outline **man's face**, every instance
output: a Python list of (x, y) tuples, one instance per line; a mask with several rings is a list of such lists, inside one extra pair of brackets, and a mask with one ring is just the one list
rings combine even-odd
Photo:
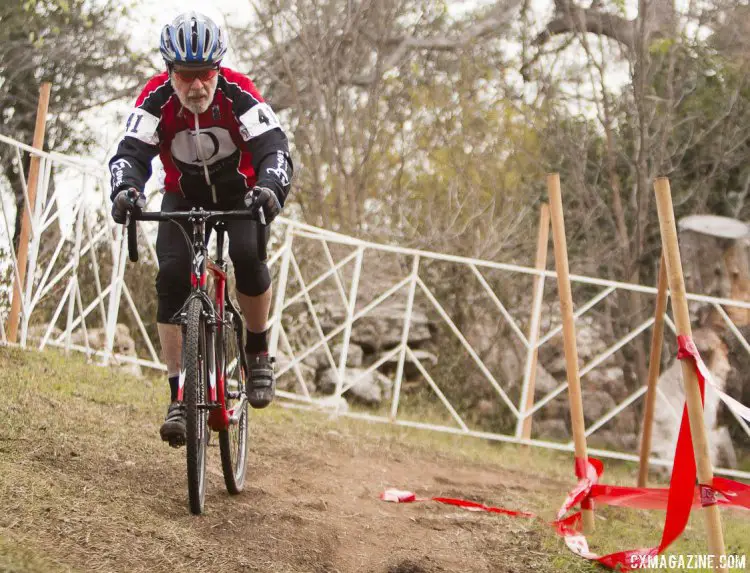
[(218, 80), (218, 71), (217, 67), (189, 68), (175, 65), (170, 75), (171, 81), (180, 101), (184, 107), (194, 113), (200, 114), (206, 111), (213, 100)]

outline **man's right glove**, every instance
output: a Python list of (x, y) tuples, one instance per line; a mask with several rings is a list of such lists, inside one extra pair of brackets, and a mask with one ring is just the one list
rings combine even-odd
[(115, 222), (119, 224), (124, 224), (127, 220), (127, 214), (136, 208), (141, 209), (145, 206), (146, 200), (145, 195), (134, 188), (130, 188), (118, 192), (113, 201), (111, 213)]

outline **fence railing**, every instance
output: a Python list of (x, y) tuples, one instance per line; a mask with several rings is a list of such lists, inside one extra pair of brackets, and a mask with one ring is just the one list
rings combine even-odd
[[(279, 217), (269, 263), (274, 273), (274, 303), (270, 320), (272, 351), (281, 358), (277, 374), (284, 389), (277, 392), (285, 405), (296, 408), (322, 408), (352, 418), (573, 452), (573, 443), (565, 436), (524, 438), (523, 421), (530, 417), (536, 419), (560, 402), (568, 389), (563, 374), (553, 386), (532, 393), (537, 353), (544, 353), (558, 342), (561, 329), (555, 303), (544, 298), (554, 294), (554, 271), (373, 243)], [(23, 153), (36, 153), (41, 160), (41, 174), (31, 225), (28, 266), (22, 292), (18, 345), (40, 349), (51, 346), (83, 352), (98, 363), (132, 364), (151, 369), (165, 370), (138, 306), (143, 294), (133, 295), (125, 279), (127, 264), (124, 232), (108, 215), (107, 171), (58, 154), (40, 152), (0, 135), (0, 144), (11, 148), (20, 166)], [(657, 288), (571, 274), (576, 303), (575, 321), (596, 321), (618, 293), (629, 292), (652, 300)], [(650, 333), (654, 317), (638, 322), (603, 348), (601, 341), (581, 369), (584, 404), (587, 397), (587, 376), (622, 362), (622, 352)], [(504, 332), (494, 341), (467, 329), (467, 321), (452, 314), (457, 305), (441, 279), (445, 267), (472, 288), (472, 303), (482, 310), (478, 321)], [(647, 389), (643, 379), (589, 421), (586, 434), (591, 440), (624, 415), (636, 420), (631, 434), (639, 431), (638, 406)], [(750, 353), (750, 345), (725, 308), (750, 309), (750, 303), (694, 294), (687, 299), (712, 306), (744, 350)], [(391, 397), (375, 406), (346, 405), (340, 400), (362, 382), (378, 375)], [(3, 189), (0, 245), (8, 254), (4, 264), (11, 281), (18, 279), (12, 242), (15, 213), (7, 199), (10, 189)], [(362, 342), (362, 323), (377, 330), (384, 321), (394, 330), (386, 343), (372, 351), (364, 364), (352, 367), (349, 362)], [(117, 326), (125, 311), (136, 326), (137, 356), (123, 354), (115, 347)], [(591, 455), (638, 462), (636, 447), (588, 448)], [(140, 241), (148, 246), (144, 264), (155, 265), (154, 234), (141, 227)], [(496, 356), (499, 345), (515, 349), (517, 364), (514, 370)], [(335, 381), (324, 395), (314, 389), (323, 370)], [(680, 414), (663, 394), (658, 395), (663, 408), (673, 413), (676, 427)], [(715, 472), (750, 479), (750, 472), (718, 467)], [(103, 343), (95, 344), (90, 332), (92, 324), (102, 324)], [(5, 327), (8, 309), (0, 308), (2, 342), (8, 343)], [(52, 185), (63, 174), (78, 187)], [(750, 429), (740, 417), (735, 420), (747, 441)], [(651, 464), (670, 467), (672, 460), (651, 458)], [(482, 405), (468, 397), (469, 390), (482, 396)], [(527, 289), (537, 276), (537, 289)], [(667, 326), (674, 332), (674, 324), (666, 317)], [(382, 372), (391, 372), (386, 385)], [(533, 324), (546, 326), (541, 334)], [(415, 328), (422, 337), (414, 343)], [(4, 285), (8, 297), (13, 285)], [(500, 293), (495, 285), (507, 285)]]

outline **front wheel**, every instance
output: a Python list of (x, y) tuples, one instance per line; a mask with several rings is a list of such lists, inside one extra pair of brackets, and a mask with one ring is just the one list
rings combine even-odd
[(184, 394), (184, 401), (186, 409), (186, 431), (188, 491), (190, 511), (194, 514), (201, 514), (204, 508), (206, 481), (207, 447), (208, 434), (206, 400), (206, 390), (211, 358), (208, 353), (207, 334), (207, 326), (200, 298), (194, 298), (189, 302), (183, 339), (182, 366), (185, 373)]
[(223, 329), (224, 359), (224, 381), (226, 408), (230, 413), (230, 422), (227, 428), (219, 432), (219, 442), (223, 474), (227, 489), (230, 494), (240, 493), (243, 488), (247, 463), (248, 421), (248, 406), (245, 392), (246, 360), (244, 351), (242, 322), (238, 314), (231, 311), (226, 313), (228, 320)]

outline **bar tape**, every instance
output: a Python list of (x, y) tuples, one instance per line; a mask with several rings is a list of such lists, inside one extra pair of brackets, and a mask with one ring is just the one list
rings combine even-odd
[[(647, 557), (660, 554), (684, 532), (692, 509), (714, 505), (729, 506), (750, 510), (750, 486), (723, 477), (714, 477), (711, 484), (696, 484), (696, 466), (687, 408), (685, 404), (680, 427), (669, 488), (637, 488), (598, 484), (605, 467), (600, 460), (593, 458), (575, 458), (575, 472), (579, 482), (568, 494), (557, 514), (556, 520), (548, 524), (564, 539), (566, 545), (573, 553), (613, 569), (620, 567), (621, 572), (636, 569), (648, 562)], [(575, 505), (585, 509), (592, 508), (594, 499), (604, 505), (651, 510), (667, 510), (660, 544), (654, 547), (629, 550), (599, 556), (589, 550), (588, 543), (582, 532), (582, 513), (578, 511), (565, 517)], [(678, 359), (691, 361), (696, 370), (702, 402), (704, 398), (706, 383), (735, 414), (750, 422), (750, 409), (724, 393), (716, 384), (702, 360), (692, 339), (687, 336), (678, 336)], [(507, 509), (459, 499), (440, 497), (418, 497), (412, 492), (394, 489), (388, 489), (380, 495), (380, 500), (400, 503), (430, 501), (461, 507), (473, 511), (482, 511), (523, 518), (542, 519), (532, 513)]]

